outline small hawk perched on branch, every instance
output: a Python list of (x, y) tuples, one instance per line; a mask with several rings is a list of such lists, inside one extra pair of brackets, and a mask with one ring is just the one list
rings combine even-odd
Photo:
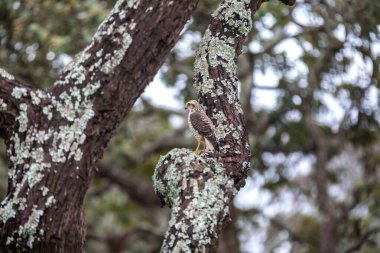
[[(215, 127), (210, 118), (206, 114), (204, 110), (200, 104), (195, 100), (191, 100), (187, 102), (185, 108), (189, 110), (188, 119), (189, 128), (194, 136), (198, 143), (196, 148), (195, 153), (200, 154), (198, 153), (206, 152), (206, 149), (211, 151), (218, 150), (218, 146), (215, 134)], [(200, 152), (199, 148), (201, 143), (203, 143), (203, 148)]]

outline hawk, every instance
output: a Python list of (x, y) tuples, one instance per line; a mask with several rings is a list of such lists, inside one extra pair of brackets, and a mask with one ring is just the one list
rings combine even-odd
[[(188, 119), (189, 128), (194, 136), (198, 143), (195, 152), (198, 154), (202, 152), (206, 152), (206, 149), (211, 151), (218, 150), (218, 147), (215, 134), (215, 127), (210, 118), (206, 114), (201, 105), (195, 100), (191, 100), (187, 102), (185, 108), (189, 110)], [(199, 150), (201, 142), (203, 145), (203, 150)]]

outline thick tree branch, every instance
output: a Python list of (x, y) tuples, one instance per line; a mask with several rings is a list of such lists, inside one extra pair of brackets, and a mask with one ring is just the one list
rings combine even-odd
[(215, 249), (218, 236), (223, 225), (229, 218), (229, 213), (228, 202), (226, 205), (226, 199), (231, 199), (234, 192), (234, 183), (228, 176), (225, 169), (215, 159), (205, 156), (201, 157), (186, 149), (174, 149), (161, 159), (156, 168), (154, 177), (155, 181), (154, 187), (163, 202), (172, 207), (172, 213), (169, 225), (161, 251), (164, 252), (211, 252)]
[(291, 6), (295, 4), (296, 0), (279, 0), (282, 2), (287, 5)]
[(220, 153), (207, 153), (199, 156), (188, 150), (173, 150), (163, 157), (156, 166), (154, 178), (155, 182), (155, 189), (162, 201), (172, 207), (172, 215), (162, 248), (162, 252), (214, 252), (219, 233), (229, 219), (229, 207), (235, 194), (245, 182), (249, 165), (250, 152), (247, 132), (244, 125), (243, 112), (238, 100), (237, 87), (238, 83), (236, 62), (244, 40), (251, 28), (252, 24), (251, 15), (261, 6), (262, 0), (224, 0), (214, 13), (204, 36), (195, 60), (195, 80), (194, 85), (198, 92), (200, 101), (205, 107), (207, 113), (213, 121), (216, 127), (216, 135), (219, 143)]
[[(93, 38), (92, 42), (75, 60), (63, 73), (60, 78), (50, 90), (58, 103), (71, 105), (75, 108), (75, 102), (80, 103), (79, 107), (89, 107), (93, 105), (93, 110), (88, 112), (93, 119), (88, 122), (87, 130), (88, 136), (96, 136), (96, 139), (91, 138), (83, 144), (94, 157), (99, 157), (117, 125), (133, 105), (146, 86), (152, 79), (177, 39), (185, 18), (189, 16), (197, 1), (189, 0), (180, 3), (173, 1), (158, 1), (136, 0), (134, 1), (119, 1), (110, 15), (103, 23)], [(93, 144), (99, 139), (103, 140), (103, 148)], [(72, 111), (73, 115), (81, 112)], [(80, 101), (71, 101), (75, 98)], [(68, 102), (66, 97), (71, 97)]]
[(98, 242), (103, 241), (107, 246), (107, 253), (120, 253), (125, 251), (125, 249), (131, 248), (133, 244), (137, 241), (142, 240), (147, 245), (149, 245), (152, 250), (146, 253), (155, 253), (158, 251), (160, 243), (163, 239), (162, 236), (156, 234), (150, 229), (139, 227), (133, 227), (121, 234), (114, 234), (108, 235), (104, 237), (101, 237), (97, 235), (89, 233), (87, 237), (88, 240), (93, 240)]
[(198, 0), (172, 1), (128, 0), (119, 0), (110, 15), (99, 28), (91, 43), (62, 73), (55, 85), (46, 91), (26, 89), (20, 91), (17, 85), (13, 87), (1, 84), (2, 98), (8, 109), (11, 99), (8, 94), (15, 94), (18, 100), (20, 112), (13, 127), (9, 127), (10, 137), (7, 146), (10, 157), (9, 185), (8, 194), (0, 206), (0, 251), (5, 253), (26, 251), (31, 252), (81, 252), (85, 234), (83, 207), (83, 200), (94, 173), (94, 165), (103, 151), (114, 130), (140, 95), (161, 65), (177, 39), (181, 30), (196, 4)]
[(155, 195), (151, 184), (147, 182), (145, 183), (140, 180), (138, 181), (129, 175), (125, 175), (125, 172), (120, 169), (115, 167), (111, 168), (101, 163), (98, 167), (98, 174), (99, 176), (107, 179), (120, 187), (120, 189), (127, 193), (130, 198), (141, 205), (149, 207), (155, 206), (159, 206), (159, 201)]
[(218, 242), (217, 252), (220, 253), (241, 253), (240, 249), (240, 245), (238, 237), (238, 231), (236, 223), (238, 218), (237, 215), (237, 210), (235, 206), (231, 203), (229, 208), (230, 212), (231, 222), (228, 222), (221, 232)]
[(363, 245), (367, 242), (368, 242), (368, 239), (373, 235), (380, 232), (380, 227), (375, 227), (371, 229), (370, 229), (364, 233), (360, 237), (357, 241), (353, 243), (350, 247), (343, 251), (345, 253), (351, 253), (359, 251)]

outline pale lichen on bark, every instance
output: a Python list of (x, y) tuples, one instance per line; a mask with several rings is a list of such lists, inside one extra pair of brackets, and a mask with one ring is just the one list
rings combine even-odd
[[(172, 212), (168, 230), (161, 251), (165, 252), (212, 252), (223, 224), (229, 219), (229, 205), (245, 177), (249, 166), (249, 146), (246, 132), (243, 126), (242, 110), (238, 100), (237, 58), (241, 50), (241, 44), (245, 37), (252, 27), (250, 0), (224, 0), (213, 15), (209, 26), (205, 33), (195, 60), (195, 81), (194, 85), (199, 94), (200, 100), (206, 108), (216, 127), (216, 134), (220, 147), (220, 153), (207, 153), (199, 156), (188, 150), (174, 150), (161, 158), (155, 169), (154, 180), (155, 190), (163, 202), (172, 207)], [(233, 176), (234, 170), (239, 170), (237, 178)]]
[[(47, 91), (14, 87), (11, 94), (14, 98), (20, 100), (19, 111), (16, 121), (18, 125), (18, 131), (13, 131), (8, 147), (11, 164), (9, 171), (9, 179), (15, 189), (13, 194), (4, 199), (0, 205), (0, 224), (6, 223), (10, 218), (14, 218), (16, 214), (28, 208), (25, 197), (19, 197), (20, 192), (26, 187), (28, 191), (37, 185), (45, 175), (44, 171), (49, 170), (53, 164), (70, 162), (75, 163), (81, 161), (83, 154), (81, 147), (86, 141), (85, 131), (89, 122), (95, 115), (92, 98), (102, 87), (102, 76), (98, 74), (99, 70), (105, 75), (111, 75), (123, 58), (133, 39), (129, 33), (134, 28), (126, 20), (126, 13), (129, 9), (138, 7), (139, 0), (119, 0), (110, 15), (99, 28), (90, 46), (86, 48), (64, 72), (54, 86), (70, 85), (68, 89), (60, 91), (54, 87)], [(40, 214), (44, 210), (30, 212), (29, 219), (25, 219), (26, 223), (14, 232), (13, 236), (8, 238), (6, 242), (13, 243), (23, 239), (28, 231), (28, 247), (32, 249), (34, 240), (39, 240), (42, 235), (35, 232), (39, 224), (36, 214)], [(59, 127), (44, 127), (49, 124), (38, 125), (29, 115), (28, 110), (41, 111), (45, 118), (46, 123), (55, 120), (60, 123)], [(105, 40), (113, 44), (114, 50), (106, 53), (98, 53), (92, 58), (90, 50)], [(42, 197), (46, 197), (45, 206), (39, 208), (43, 209), (52, 207), (56, 202), (54, 195), (46, 196), (48, 189), (41, 191)], [(9, 80), (14, 80), (14, 77), (0, 68), (0, 75)], [(0, 103), (0, 110), (4, 110), (8, 107), (1, 98)]]
[(13, 80), (15, 79), (14, 76), (9, 73), (5, 70), (1, 68), (0, 69), (0, 76), (9, 80)]
[[(239, 189), (244, 185), (250, 165), (250, 149), (248, 141), (248, 135), (244, 125), (243, 111), (239, 103), (238, 93), (237, 58), (241, 51), (243, 41), (252, 27), (252, 13), (256, 11), (264, 0), (224, 0), (214, 13), (202, 41), (195, 60), (195, 81), (194, 85), (198, 92), (200, 102), (204, 105), (207, 113), (213, 121), (216, 127), (216, 136), (219, 143), (220, 152), (197, 155), (188, 150), (174, 150), (161, 158), (155, 169), (154, 180), (155, 190), (163, 202), (172, 207), (172, 214), (161, 252), (215, 252), (218, 235), (230, 216), (228, 206), (232, 204), (233, 198)], [(290, 5), (294, 4), (295, 0), (280, 0), (286, 4)]]
[(7, 105), (2, 98), (1, 100), (0, 98), (0, 111), (6, 111), (7, 107)]
[(44, 214), (43, 210), (39, 210), (34, 207), (32, 212), (29, 217), (27, 221), (24, 225), (20, 226), (18, 232), (19, 236), (23, 237), (27, 237), (28, 241), (27, 242), (28, 247), (32, 249), (34, 240), (37, 240), (41, 238), (39, 238), (34, 236), (37, 232), (37, 228), (39, 223), (40, 217)]
[[(8, 195), (0, 205), (0, 251), (11, 252), (81, 252), (86, 234), (85, 230), (83, 210), (83, 200), (95, 172), (94, 165), (101, 155), (113, 132), (153, 77), (179, 36), (180, 32), (196, 5), (197, 0), (173, 1), (119, 0), (108, 18), (101, 24), (90, 45), (68, 66), (63, 70), (53, 87), (46, 90), (40, 90), (20, 83), (7, 73), (0, 70), (0, 120), (6, 119), (8, 126), (0, 125), (0, 135), (5, 138), (10, 159)], [(37, 216), (42, 210), (44, 216)], [(25, 235), (29, 231), (30, 236)]]
[(174, 149), (165, 156), (161, 160), (157, 166), (153, 177), (155, 190), (160, 197), (163, 204), (168, 204), (172, 209), (172, 213), (169, 225), (161, 251), (166, 252), (200, 252), (209, 248), (218, 236), (218, 224), (228, 219), (229, 215), (228, 205), (225, 204), (226, 196), (230, 196), (235, 192), (234, 183), (226, 174), (224, 169), (221, 164), (211, 157), (206, 154), (200, 156), (186, 149)]
[[(242, 109), (238, 101), (238, 86), (239, 82), (237, 78), (237, 57), (240, 52), (240, 45), (237, 45), (238, 39), (245, 38), (252, 26), (250, 4), (249, 0), (241, 1), (227, 0), (222, 3), (213, 15), (213, 20), (206, 31), (196, 57), (195, 65), (195, 81), (194, 85), (202, 100), (212, 100), (213, 103), (217, 103), (222, 98), (227, 97), (226, 101), (236, 114), (243, 114)], [(230, 122), (223, 112), (211, 107), (208, 111), (216, 126), (216, 133), (218, 140), (223, 140), (229, 135), (239, 143), (242, 139), (241, 122)], [(212, 76), (213, 68), (218, 72), (223, 72), (224, 76)], [(231, 148), (228, 145), (220, 147), (222, 152), (226, 152)], [(222, 25), (222, 29), (218, 27), (214, 28), (212, 22), (217, 22)], [(242, 143), (241, 146), (246, 146), (246, 143)]]

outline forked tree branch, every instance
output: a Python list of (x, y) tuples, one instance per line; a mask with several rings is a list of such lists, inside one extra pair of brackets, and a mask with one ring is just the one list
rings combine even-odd
[(249, 165), (250, 152), (247, 132), (244, 125), (243, 113), (238, 98), (237, 58), (240, 53), (244, 40), (251, 28), (252, 24), (251, 16), (260, 6), (263, 0), (224, 0), (213, 14), (209, 25), (205, 33), (195, 60), (195, 80), (194, 85), (198, 92), (200, 101), (216, 127), (216, 136), (219, 142), (220, 152), (197, 155), (189, 150), (183, 149), (174, 149), (165, 156), (161, 158), (156, 167), (154, 177), (156, 193), (160, 196), (161, 200), (172, 208), (172, 214), (161, 252), (215, 252), (218, 234), (229, 219), (229, 207), (237, 191), (244, 185)]
[(10, 163), (8, 195), (0, 205), (0, 251), (5, 253), (12, 252), (81, 252), (86, 232), (84, 223), (83, 200), (95, 172), (94, 167), (114, 131), (161, 66), (177, 39), (185, 23), (189, 18), (198, 0), (170, 1), (132, 0), (119, 0), (109, 16), (99, 28), (90, 45), (64, 70), (54, 86), (46, 90), (21, 89), (16, 85), (10, 86), (11, 82), (3, 83), (4, 78), (0, 80), (0, 96), (8, 110), (18, 106), (20, 111), (16, 116), (14, 125), (7, 127), (9, 140), (7, 144)]

